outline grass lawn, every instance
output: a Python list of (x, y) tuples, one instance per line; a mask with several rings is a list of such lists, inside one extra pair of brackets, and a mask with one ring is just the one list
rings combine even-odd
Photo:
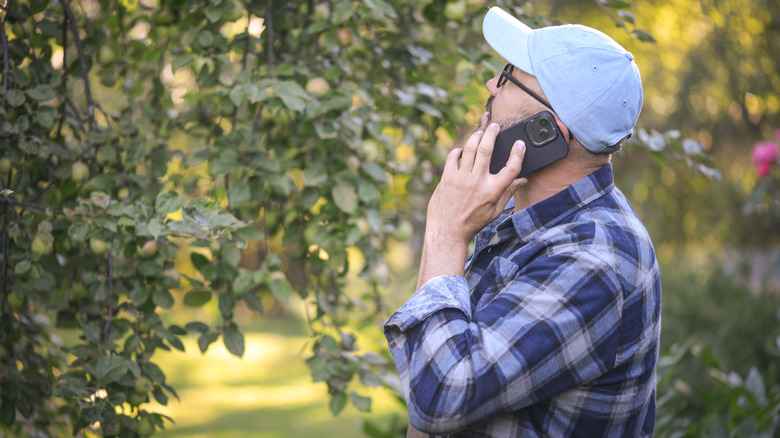
[(361, 413), (349, 403), (338, 417), (333, 417), (328, 406), (327, 386), (323, 383), (312, 383), (308, 368), (303, 359), (309, 355), (307, 345), (309, 339), (305, 333), (293, 334), (276, 326), (274, 332), (260, 331), (246, 333), (246, 353), (241, 360), (229, 354), (220, 341), (211, 345), (206, 354), (201, 355), (194, 337), (184, 338), (186, 353), (159, 351), (154, 358), (166, 374), (168, 383), (176, 389), (181, 401), (171, 398), (167, 406), (151, 404), (145, 409), (171, 416), (177, 422), (155, 436), (163, 437), (339, 437), (363, 437), (363, 420), (367, 419), (384, 428), (389, 426), (394, 415), (405, 416), (404, 408), (384, 389), (361, 388), (357, 391), (362, 395), (370, 395), (373, 399), (370, 413)]

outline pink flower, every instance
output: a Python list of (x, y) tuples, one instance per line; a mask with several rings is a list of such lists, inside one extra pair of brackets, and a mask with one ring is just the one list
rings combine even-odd
[[(762, 177), (766, 175), (770, 172), (773, 163), (780, 163), (778, 148), (777, 144), (772, 142), (759, 142), (754, 145), (751, 156), (751, 161), (756, 167), (759, 177)], [(780, 130), (776, 131), (776, 135), (780, 135)]]

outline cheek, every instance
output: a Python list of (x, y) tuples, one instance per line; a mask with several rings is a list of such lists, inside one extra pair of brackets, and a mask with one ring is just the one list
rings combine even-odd
[(532, 113), (528, 111), (528, 107), (522, 105), (522, 102), (517, 100), (513, 101), (507, 101), (506, 99), (496, 98), (493, 103), (491, 114), (491, 121), (497, 123), (504, 129), (516, 123), (521, 120), (531, 116), (537, 112)]

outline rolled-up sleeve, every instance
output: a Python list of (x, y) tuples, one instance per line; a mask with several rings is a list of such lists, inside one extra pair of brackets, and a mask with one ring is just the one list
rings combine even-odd
[(596, 378), (615, 366), (619, 341), (619, 325), (623, 303), (622, 287), (616, 273), (593, 252), (576, 251), (537, 259), (521, 267), (506, 259), (496, 259), (482, 278), (491, 281), (489, 285), (476, 285), (487, 291), (487, 299), (472, 305), (467, 279), (457, 276), (436, 277), (424, 285), (385, 324), (385, 334), (401, 380), (409, 411), (410, 422), (415, 428), (432, 433), (447, 433), (500, 414), (518, 410)]

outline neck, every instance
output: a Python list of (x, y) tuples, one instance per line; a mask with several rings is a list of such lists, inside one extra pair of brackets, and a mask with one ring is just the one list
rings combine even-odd
[(597, 170), (610, 160), (606, 160), (603, 164), (596, 165), (584, 166), (574, 160), (564, 159), (544, 168), (539, 170), (528, 175), (528, 183), (517, 190), (514, 195), (515, 203), (514, 213), (544, 200), (566, 189), (576, 182)]

